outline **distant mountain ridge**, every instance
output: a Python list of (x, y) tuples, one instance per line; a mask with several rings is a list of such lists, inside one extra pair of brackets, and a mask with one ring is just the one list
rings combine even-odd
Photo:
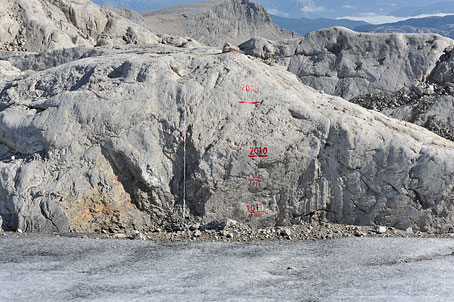
[(389, 32), (421, 33), (436, 33), (450, 38), (454, 38), (454, 15), (447, 15), (449, 16), (439, 17), (415, 18), (402, 21), (391, 23), (376, 25), (365, 25), (359, 26), (354, 29), (355, 31), (364, 32), (391, 33)]
[(425, 27), (430, 27), (440, 29), (442, 30), (451, 28), (448, 26), (454, 24), (454, 14), (442, 17), (438, 17), (416, 18), (412, 18), (407, 20), (390, 23), (381, 24), (377, 25), (368, 24), (356, 27), (356, 29), (362, 29), (367, 31), (372, 30), (377, 27), (390, 26), (402, 26)]
[(319, 19), (302, 18), (298, 19), (281, 17), (274, 15), (270, 15), (274, 23), (278, 25), (281, 29), (287, 29), (295, 31), (301, 35), (305, 35), (311, 32), (330, 27), (336, 26), (340, 26), (354, 30), (356, 27), (369, 25), (370, 24), (362, 21), (356, 21), (345, 19), (337, 19), (317, 18)]
[(311, 32), (335, 26), (341, 26), (359, 32), (392, 33), (432, 33), (439, 34), (446, 37), (454, 38), (454, 13), (451, 15), (441, 17), (437, 16), (422, 18), (411, 18), (406, 20), (390, 23), (375, 25), (360, 21), (355, 21), (347, 19), (327, 19), (323, 18), (317, 19), (311, 19), (307, 18), (295, 19), (282, 17), (271, 15), (272, 21), (281, 28), (295, 31), (301, 35), (305, 35)]
[(443, 2), (437, 3), (422, 7), (418, 7), (414, 6), (401, 8), (388, 15), (399, 17), (409, 17), (427, 14), (432, 14), (443, 13), (450, 14), (450, 13), (454, 14), (454, 1), (447, 2)]

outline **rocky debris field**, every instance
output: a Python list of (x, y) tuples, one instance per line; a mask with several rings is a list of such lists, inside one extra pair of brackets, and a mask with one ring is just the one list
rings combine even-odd
[(42, 234), (24, 233), (20, 230), (15, 232), (2, 232), (0, 236), (15, 237), (40, 237), (45, 236), (79, 238), (104, 239), (133, 240), (148, 240), (156, 242), (179, 241), (194, 241), (209, 242), (213, 241), (238, 242), (281, 241), (324, 240), (350, 237), (407, 238), (454, 238), (454, 233), (437, 233), (416, 231), (410, 227), (404, 230), (383, 226), (365, 226), (338, 224), (320, 221), (317, 217), (310, 217), (300, 223), (285, 227), (275, 227), (255, 228), (246, 223), (241, 223), (231, 219), (227, 219), (205, 223), (199, 218), (199, 222), (182, 220), (181, 218), (171, 218), (150, 230), (142, 231), (113, 232), (105, 229), (94, 233), (79, 233), (75, 232), (67, 233)]
[(454, 141), (454, 121), (451, 115), (454, 110), (454, 83), (447, 82), (442, 85), (431, 82), (420, 82), (413, 86), (409, 89), (405, 88), (395, 92), (383, 92), (366, 94), (351, 99), (350, 102), (354, 103), (366, 108), (381, 112), (391, 117), (413, 123), (421, 126), (449, 140)]
[(415, 112), (411, 115), (419, 117), (420, 113), (425, 113), (434, 102), (438, 98), (445, 96), (450, 96), (454, 95), (454, 85), (448, 83), (444, 86), (441, 86), (434, 83), (414, 82), (417, 84), (409, 88), (403, 88), (395, 92), (389, 91), (365, 94), (351, 99), (350, 102), (357, 104), (365, 108), (377, 111), (384, 111), (388, 109), (395, 109), (406, 106), (412, 106)]

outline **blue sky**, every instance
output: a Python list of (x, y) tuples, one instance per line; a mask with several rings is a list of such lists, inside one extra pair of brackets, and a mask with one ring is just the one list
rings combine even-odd
[[(270, 13), (286, 17), (299, 18), (303, 17), (312, 18), (346, 18), (374, 23), (381, 23), (398, 21), (405, 19), (411, 16), (444, 15), (448, 13), (454, 14), (454, 1), (403, 0), (378, 0), (374, 1), (364, 0), (255, 0), (264, 6)], [(195, 1), (188, 0), (94, 0), (95, 3), (113, 5), (127, 7), (141, 11), (157, 9)]]

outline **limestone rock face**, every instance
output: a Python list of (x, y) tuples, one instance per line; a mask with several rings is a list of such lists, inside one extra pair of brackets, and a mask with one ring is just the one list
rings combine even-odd
[(190, 37), (195, 39), (206, 45), (222, 47), (227, 42), (236, 45), (253, 37), (262, 37), (272, 40), (277, 40), (291, 38), (300, 36), (293, 32), (279, 29), (279, 27), (273, 23), (271, 18), (265, 9), (260, 5), (254, 2), (247, 0), (220, 0), (218, 1), (210, 1), (196, 2), (177, 6), (159, 10), (151, 11), (142, 13), (150, 30), (156, 33), (177, 36)]
[(429, 80), (435, 82), (439, 84), (443, 84), (447, 82), (454, 83), (454, 47), (450, 47), (445, 50), (444, 54), (440, 58), (435, 67), (429, 76)]
[(12, 0), (0, 2), (0, 49), (10, 50), (35, 51), (83, 46), (154, 43), (160, 41), (154, 34), (137, 24), (109, 10), (94, 4), (88, 0), (57, 0), (53, 1), (41, 0)]
[(448, 46), (453, 45), (453, 40), (433, 34), (380, 34), (358, 33), (339, 26), (310, 33), (302, 38), (274, 42), (263, 38), (254, 38), (241, 44), (240, 47), (245, 53), (271, 61), (276, 61), (286, 66), (289, 71), (295, 74), (306, 84), (316, 89), (348, 99), (371, 92), (394, 91), (413, 85), (417, 81), (422, 81), (429, 75), (438, 60)]
[[(0, 95), (0, 210), (4, 229), (47, 232), (72, 230), (85, 231), (136, 229), (144, 229), (164, 215), (174, 212), (183, 202), (184, 138), (186, 134), (186, 204), (190, 213), (210, 219), (231, 219), (256, 225), (285, 225), (315, 211), (322, 212), (325, 219), (336, 222), (379, 225), (428, 230), (449, 231), (453, 224), (454, 144), (422, 128), (393, 119), (350, 103), (340, 98), (320, 93), (302, 84), (298, 78), (280, 65), (268, 66), (258, 59), (239, 54), (222, 54), (218, 49), (206, 48), (183, 49), (164, 45), (126, 46), (90, 53), (78, 60), (77, 55), (67, 54), (68, 59), (49, 65), (44, 57), (39, 70), (16, 70), (13, 79), (1, 73), (3, 85)], [(264, 213), (257, 217), (246, 214), (246, 202), (262, 204)], [(261, 186), (251, 186), (249, 179), (261, 175)], [(250, 157), (255, 147), (262, 148), (264, 157)], [(24, 56), (11, 62), (24, 64), (33, 57)], [(259, 88), (243, 90), (247, 85)]]

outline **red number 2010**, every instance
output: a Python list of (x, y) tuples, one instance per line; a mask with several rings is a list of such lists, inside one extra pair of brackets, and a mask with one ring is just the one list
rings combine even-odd
[(249, 155), (249, 157), (268, 157), (268, 149), (267, 147), (261, 148), (263, 147), (250, 147), (251, 151)]

